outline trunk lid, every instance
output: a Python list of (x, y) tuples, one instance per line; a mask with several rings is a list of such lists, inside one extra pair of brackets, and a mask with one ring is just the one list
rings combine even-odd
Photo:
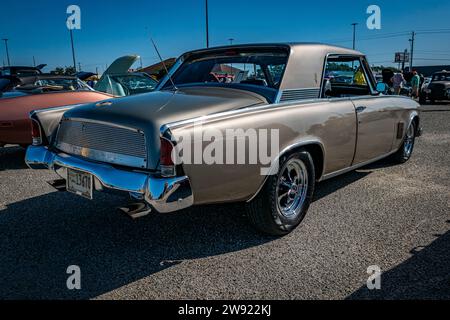
[(148, 169), (156, 169), (158, 165), (160, 140), (159, 142), (160, 127), (165, 124), (236, 109), (268, 103), (265, 98), (252, 92), (237, 89), (221, 88), (189, 87), (175, 92), (169, 91), (161, 91), (110, 100), (99, 103), (88, 104), (68, 111), (64, 114), (64, 119), (83, 121), (83, 119), (141, 130), (145, 134), (146, 146), (148, 157), (147, 165)]

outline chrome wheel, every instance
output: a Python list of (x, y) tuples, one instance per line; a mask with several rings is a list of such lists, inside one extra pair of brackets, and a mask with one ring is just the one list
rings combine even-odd
[(411, 154), (413, 149), (414, 144), (415, 132), (414, 124), (412, 122), (411, 124), (408, 128), (405, 139), (404, 146), (404, 154), (406, 157), (410, 157)]
[(300, 160), (295, 158), (288, 161), (282, 168), (279, 175), (276, 189), (277, 203), (277, 207), (282, 215), (288, 218), (295, 218), (301, 211), (307, 195), (308, 183), (308, 173), (305, 164)]

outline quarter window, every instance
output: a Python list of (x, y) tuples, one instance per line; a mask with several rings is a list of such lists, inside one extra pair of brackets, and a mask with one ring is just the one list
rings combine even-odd
[(338, 97), (350, 97), (355, 96), (370, 95), (371, 93), (368, 79), (363, 66), (359, 58), (355, 57), (331, 57), (327, 59), (325, 70), (323, 83), (322, 96), (327, 98)]

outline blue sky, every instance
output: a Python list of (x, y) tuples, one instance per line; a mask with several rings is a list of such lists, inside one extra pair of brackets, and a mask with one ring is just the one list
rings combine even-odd
[[(100, 72), (117, 57), (127, 54), (138, 54), (142, 56), (144, 65), (149, 65), (158, 61), (150, 42), (150, 37), (154, 38), (164, 58), (177, 56), (185, 51), (205, 47), (205, 35), (204, 0), (164, 0), (128, 1), (43, 0), (39, 1), (19, 1), (3, 2), (0, 23), (0, 38), (8, 37), (12, 64), (31, 65), (35, 55), (36, 63), (48, 63), (47, 71), (57, 66), (64, 66), (72, 64), (69, 33), (65, 25), (67, 5), (78, 4), (81, 9), (81, 29), (74, 32), (77, 59), (85, 71), (94, 71), (97, 66)], [(209, 0), (210, 14), (210, 42), (211, 46), (228, 44), (228, 38), (234, 38), (236, 43), (299, 41), (326, 42), (351, 47), (352, 30), (351, 23), (358, 22), (357, 33), (357, 48), (368, 55), (371, 64), (389, 65), (394, 56), (394, 52), (409, 48), (408, 35), (398, 34), (386, 38), (382, 36), (414, 30), (419, 31), (442, 29), (450, 29), (450, 2), (441, 0), (379, 1), (354, 1), (246, 0)], [(434, 34), (418, 33), (416, 40), (416, 65), (439, 64), (450, 64), (450, 32)], [(366, 26), (366, 9), (371, 3), (381, 7), (382, 30), (368, 30)], [(6, 58), (4, 44), (0, 43), (0, 65)]]

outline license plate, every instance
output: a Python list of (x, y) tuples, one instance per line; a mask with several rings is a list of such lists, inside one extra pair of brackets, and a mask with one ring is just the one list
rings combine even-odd
[(67, 191), (92, 200), (93, 198), (93, 177), (91, 174), (71, 169), (67, 169)]

